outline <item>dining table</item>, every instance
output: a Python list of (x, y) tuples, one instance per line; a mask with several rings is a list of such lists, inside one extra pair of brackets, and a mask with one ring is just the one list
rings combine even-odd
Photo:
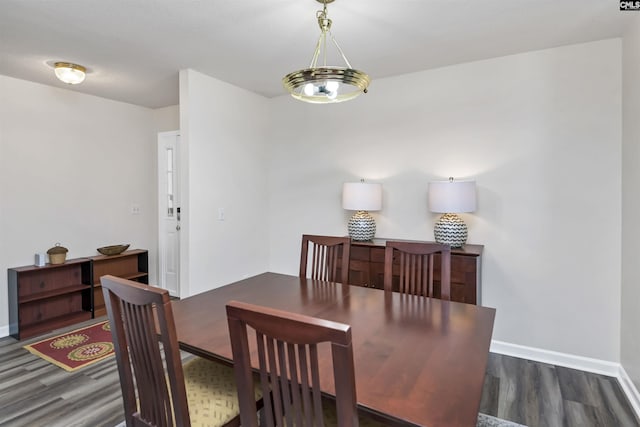
[[(441, 427), (472, 427), (476, 425), (482, 393), (496, 309), (491, 308), (338, 283), (267, 272), (173, 302), (172, 306), (178, 341), (182, 350), (216, 361), (232, 364), (233, 360), (226, 313), (226, 304), (232, 299), (351, 325), (358, 408), (387, 425)], [(321, 390), (329, 396), (335, 395), (332, 367), (329, 348), (320, 352)]]

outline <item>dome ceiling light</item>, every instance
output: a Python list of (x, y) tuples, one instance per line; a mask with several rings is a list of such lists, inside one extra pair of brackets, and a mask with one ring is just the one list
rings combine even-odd
[(77, 64), (66, 62), (56, 62), (54, 65), (55, 70), (55, 74), (58, 79), (65, 83), (73, 85), (82, 83), (85, 79), (86, 71), (85, 67)]
[[(283, 85), (295, 99), (311, 103), (335, 103), (350, 100), (363, 93), (367, 93), (370, 77), (365, 73), (353, 68), (331, 33), (331, 26), (332, 22), (327, 16), (327, 5), (335, 0), (316, 0), (323, 4), (323, 10), (316, 12), (317, 21), (321, 31), (310, 66), (306, 68), (287, 74), (283, 79)], [(326, 66), (327, 52), (327, 36), (329, 38), (346, 64), (346, 67), (332, 66)], [(318, 67), (318, 60), (322, 56), (322, 65)]]

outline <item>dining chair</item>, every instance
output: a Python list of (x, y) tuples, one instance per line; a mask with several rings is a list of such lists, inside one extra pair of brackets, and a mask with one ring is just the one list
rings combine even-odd
[[(397, 290), (398, 292), (450, 300), (451, 250), (449, 245), (426, 242), (415, 242), (387, 241), (385, 249), (384, 278), (384, 287), (385, 291)], [(434, 286), (434, 259), (437, 254), (440, 259), (440, 284), (438, 293)], [(398, 287), (394, 287), (394, 274), (397, 267)]]
[[(350, 237), (344, 237), (311, 235), (303, 234), (302, 241), (299, 277), (307, 277), (308, 269), (312, 279), (343, 283), (348, 285), (350, 250)], [(340, 267), (340, 275), (338, 278), (338, 267)]]
[[(252, 394), (254, 386), (251, 355), (253, 347), (257, 349), (258, 381), (264, 396), (271, 395), (271, 399), (264, 399), (264, 405), (262, 425), (271, 426), (321, 427), (327, 426), (351, 427), (360, 425), (382, 427), (378, 422), (368, 418), (359, 419), (357, 408), (351, 326), (344, 324), (237, 301), (229, 301), (226, 306), (236, 380), (238, 387), (241, 422), (243, 427), (257, 427), (256, 406)], [(335, 387), (335, 402), (322, 397), (320, 389), (320, 370), (319, 355), (323, 345), (330, 349), (333, 366), (333, 380)], [(255, 347), (249, 343), (249, 336), (255, 339)]]
[[(127, 426), (156, 426), (160, 427), (179, 426), (240, 426), (239, 410), (233, 368), (225, 365), (197, 357), (182, 366), (171, 304), (168, 291), (113, 276), (108, 275), (100, 277), (118, 366)], [(261, 399), (258, 390), (253, 399)]]

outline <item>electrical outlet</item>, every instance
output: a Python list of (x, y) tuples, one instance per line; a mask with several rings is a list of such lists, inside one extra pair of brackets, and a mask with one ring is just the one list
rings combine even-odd
[(224, 221), (225, 219), (225, 212), (224, 208), (220, 207), (219, 209), (218, 207), (218, 220), (220, 221)]
[(138, 215), (141, 213), (141, 209), (139, 204), (135, 204), (135, 203), (131, 205), (131, 214), (134, 215)]

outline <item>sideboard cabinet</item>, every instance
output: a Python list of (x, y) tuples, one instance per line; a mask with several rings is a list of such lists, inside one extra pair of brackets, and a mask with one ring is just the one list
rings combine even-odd
[[(452, 248), (451, 255), (451, 300), (471, 304), (479, 304), (481, 300), (481, 257), (484, 246), (468, 244), (460, 248)], [(352, 241), (350, 251), (349, 284), (384, 289), (384, 264), (386, 240), (392, 239), (375, 239), (369, 241), (362, 242)], [(434, 278), (435, 286), (439, 288), (439, 260), (435, 259)]]

